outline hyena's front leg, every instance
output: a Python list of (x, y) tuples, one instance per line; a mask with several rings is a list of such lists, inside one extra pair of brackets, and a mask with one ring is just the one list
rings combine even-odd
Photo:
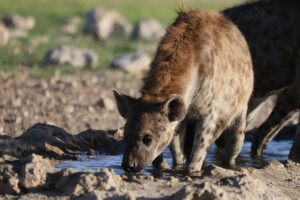
[(157, 169), (170, 169), (170, 167), (165, 160), (163, 156), (163, 153), (162, 153), (154, 159), (152, 163), (153, 167)]
[(193, 173), (201, 170), (202, 165), (206, 155), (208, 147), (213, 143), (216, 139), (220, 135), (224, 128), (222, 128), (217, 123), (216, 125), (216, 120), (213, 118), (207, 117), (209, 118), (202, 122), (200, 120), (197, 124), (195, 132), (193, 145), (190, 157), (189, 157), (185, 170), (188, 173)]
[(187, 125), (187, 119), (184, 119), (178, 126), (175, 133), (174, 134), (173, 139), (170, 145), (169, 146), (170, 151), (172, 155), (173, 165), (173, 167), (181, 166), (185, 164), (186, 162), (186, 158), (184, 152), (184, 144), (186, 131)]
[(245, 110), (239, 113), (232, 121), (228, 128), (226, 138), (226, 146), (225, 153), (223, 159), (223, 165), (227, 166), (232, 167), (235, 165), (235, 160), (241, 151), (244, 140), (245, 135), (244, 133), (246, 125), (246, 109)]

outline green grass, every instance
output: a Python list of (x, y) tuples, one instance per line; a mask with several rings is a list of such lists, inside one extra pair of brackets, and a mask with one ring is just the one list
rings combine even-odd
[[(185, 8), (198, 8), (206, 10), (219, 10), (241, 2), (241, 0), (148, 0), (57, 0), (0, 0), (0, 17), (8, 13), (13, 12), (19, 13), (26, 16), (33, 16), (36, 20), (36, 27), (29, 32), (29, 37), (25, 39), (10, 40), (8, 45), (0, 50), (0, 70), (6, 70), (17, 71), (22, 67), (29, 68), (35, 76), (50, 77), (58, 67), (62, 72), (71, 73), (83, 70), (75, 70), (70, 66), (65, 66), (53, 67), (53, 69), (42, 67), (44, 56), (49, 49), (62, 44), (66, 44), (78, 47), (82, 47), (91, 49), (97, 52), (99, 59), (98, 68), (107, 67), (115, 56), (124, 54), (134, 52), (138, 44), (142, 44), (147, 45), (147, 43), (137, 40), (131, 40), (124, 38), (115, 37), (106, 41), (95, 40), (93, 37), (80, 34), (74, 37), (63, 37), (60, 31), (63, 19), (67, 16), (77, 15), (82, 18), (81, 29), (83, 26), (85, 13), (90, 9), (97, 6), (103, 7), (109, 9), (118, 10), (129, 22), (133, 24), (145, 17), (152, 17), (157, 19), (162, 23), (166, 25), (170, 24), (176, 16), (176, 11), (182, 6)], [(46, 36), (49, 38), (49, 42), (41, 43), (33, 47), (32, 40), (37, 37)], [(154, 52), (150, 51), (149, 54), (153, 56)]]

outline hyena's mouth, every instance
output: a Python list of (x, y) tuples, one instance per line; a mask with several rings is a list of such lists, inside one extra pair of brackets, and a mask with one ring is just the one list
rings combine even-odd
[(122, 162), (121, 168), (122, 167), (126, 173), (135, 174), (141, 173), (146, 167), (142, 167), (134, 163), (126, 163)]

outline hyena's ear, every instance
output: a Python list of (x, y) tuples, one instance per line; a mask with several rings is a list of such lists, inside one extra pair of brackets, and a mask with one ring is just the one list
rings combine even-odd
[(121, 116), (126, 119), (128, 117), (128, 113), (131, 108), (131, 107), (136, 101), (137, 100), (129, 96), (122, 94), (115, 90), (113, 90), (113, 92), (117, 105), (118, 110)]
[(182, 120), (185, 116), (187, 111), (186, 110), (184, 101), (183, 101), (182, 97), (176, 94), (173, 94), (168, 97), (169, 98), (165, 101), (164, 105), (164, 109), (168, 116), (170, 122), (174, 121), (178, 121)]

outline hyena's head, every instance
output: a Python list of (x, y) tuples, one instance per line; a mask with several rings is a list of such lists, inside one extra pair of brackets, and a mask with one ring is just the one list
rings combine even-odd
[(124, 139), (126, 146), (123, 156), (122, 165), (123, 169), (128, 172), (140, 172), (150, 164), (168, 145), (171, 141), (173, 136), (173, 132), (176, 126), (177, 122), (183, 119), (186, 113), (186, 109), (182, 98), (178, 95), (170, 95), (165, 101), (158, 103), (152, 103), (146, 102), (140, 99), (136, 99), (119, 93), (114, 90), (114, 94), (119, 112), (127, 121), (125, 125), (124, 134)]

